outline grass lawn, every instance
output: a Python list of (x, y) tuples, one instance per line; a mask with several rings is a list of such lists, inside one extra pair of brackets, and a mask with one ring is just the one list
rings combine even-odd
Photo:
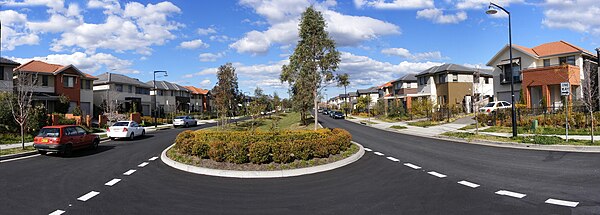
[[(525, 134), (544, 134), (561, 135), (565, 135), (565, 127), (554, 127), (542, 126), (538, 127), (536, 131), (533, 130), (529, 127), (521, 126), (517, 127), (518, 133)], [(512, 133), (512, 127), (496, 126), (492, 126), (481, 131), (485, 132), (508, 133)], [(590, 128), (586, 129), (569, 129), (569, 135), (590, 135)], [(597, 133), (597, 127), (594, 132)]]
[(431, 126), (440, 125), (445, 123), (447, 122), (441, 122), (426, 120), (422, 120), (424, 121), (408, 122), (408, 125), (422, 127), (426, 128)]
[(545, 145), (585, 145), (598, 146), (600, 145), (600, 141), (596, 141), (592, 144), (590, 141), (584, 140), (574, 140), (572, 139), (567, 142), (563, 139), (559, 137), (549, 136), (520, 136), (515, 138), (509, 137), (501, 137), (481, 134), (477, 135), (473, 133), (469, 132), (446, 132), (441, 135), (459, 138), (464, 139), (469, 141), (478, 140), (484, 140), (505, 142), (522, 143)]
[(360, 123), (369, 124), (369, 125), (374, 124), (379, 124), (377, 123), (372, 121), (366, 120), (361, 120)]
[(6, 149), (0, 150), (0, 156), (14, 154), (26, 152), (34, 151), (36, 150), (32, 147), (34, 146), (27, 146), (24, 151), (22, 148), (22, 147), (13, 148), (9, 149)]
[[(21, 138), (20, 134), (13, 134), (9, 133), (7, 134), (0, 134), (0, 144), (10, 144), (19, 143), (21, 142)], [(32, 142), (34, 137), (33, 135), (27, 134), (25, 136), (25, 142)]]
[[(228, 124), (226, 129), (238, 131), (249, 130), (253, 127), (258, 130), (269, 131), (275, 129), (305, 130), (310, 130), (314, 128), (314, 118), (309, 116), (308, 121), (311, 123), (308, 125), (300, 125), (300, 113), (296, 112), (290, 112), (288, 113), (280, 113), (274, 114), (270, 116), (265, 116), (261, 118), (254, 120), (248, 120), (241, 122)], [(206, 129), (220, 129), (220, 127), (212, 127)]]
[[(460, 130), (467, 130), (476, 129), (476, 125), (477, 124), (473, 123), (472, 124), (464, 126), (464, 127), (457, 129)], [(481, 129), (483, 127), (484, 127), (486, 126), (482, 123), (481, 122), (478, 128)]]
[(388, 127), (390, 128), (397, 129), (406, 129), (407, 127), (406, 126), (394, 125), (392, 126)]

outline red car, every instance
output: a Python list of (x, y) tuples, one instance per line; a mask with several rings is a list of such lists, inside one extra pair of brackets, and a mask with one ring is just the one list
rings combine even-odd
[(88, 148), (97, 149), (100, 139), (98, 135), (91, 133), (79, 126), (73, 125), (60, 125), (58, 126), (47, 126), (42, 128), (39, 133), (34, 139), (34, 148), (38, 150), (39, 153), (43, 155), (49, 152), (58, 152), (67, 156), (71, 154), (73, 150)]

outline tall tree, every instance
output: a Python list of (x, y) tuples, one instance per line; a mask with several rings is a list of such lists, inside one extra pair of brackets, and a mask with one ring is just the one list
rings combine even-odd
[(590, 125), (591, 133), (590, 135), (591, 139), (591, 143), (594, 143), (594, 117), (593, 113), (596, 107), (596, 101), (599, 97), (598, 93), (598, 89), (595, 88), (593, 83), (595, 78), (594, 74), (597, 74), (598, 70), (598, 65), (591, 65), (594, 64), (586, 60), (583, 67), (584, 78), (581, 83), (582, 90), (583, 96), (582, 102), (586, 109), (590, 115), (590, 119), (591, 127)]
[(281, 100), (276, 91), (275, 93), (274, 91), (273, 96), (273, 109), (276, 111), (278, 111), (278, 108), (281, 104)]
[(20, 127), (21, 138), (22, 148), (25, 149), (25, 131), (27, 124), (29, 118), (32, 112), (33, 108), (32, 101), (33, 103), (33, 93), (35, 86), (37, 83), (37, 73), (33, 73), (25, 72), (20, 70), (16, 70), (14, 76), (13, 81), (15, 90), (12, 97), (7, 97), (8, 102), (10, 107), (10, 110), (15, 121)]
[(227, 63), (218, 68), (217, 74), (218, 84), (214, 87), (215, 97), (215, 102), (217, 107), (217, 111), (221, 120), (221, 125), (224, 129), (227, 123), (227, 118), (234, 113), (237, 108), (239, 93), (237, 78), (235, 71), (235, 69), (231, 63)]
[[(303, 12), (299, 25), (300, 29), (299, 34), (300, 39), (293, 53), (290, 57), (290, 64), (282, 66), (282, 71), (280, 79), (284, 82), (288, 82), (292, 88), (292, 99), (299, 103), (301, 114), (305, 114), (309, 107), (308, 103), (312, 100), (315, 111), (318, 107), (318, 94), (324, 82), (331, 82), (333, 78), (333, 73), (338, 67), (340, 60), (340, 53), (336, 50), (335, 41), (329, 37), (329, 33), (325, 30), (326, 24), (321, 12), (317, 11), (311, 6)], [(318, 129), (318, 115), (314, 113), (314, 129)], [(301, 115), (304, 121), (306, 116)]]
[(349, 75), (346, 73), (342, 74), (338, 74), (336, 78), (337, 80), (337, 86), (342, 87), (344, 87), (344, 96), (345, 94), (344, 101), (344, 112), (347, 118), (348, 101), (347, 103), (349, 97), (347, 93), (347, 86), (351, 85), (350, 84), (349, 79)]

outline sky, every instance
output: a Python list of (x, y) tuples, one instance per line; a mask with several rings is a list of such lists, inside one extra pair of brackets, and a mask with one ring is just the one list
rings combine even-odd
[[(348, 73), (350, 77), (350, 90), (380, 85), (409, 73), (416, 73), (436, 65), (451, 63), (483, 68), (489, 59), (508, 43), (508, 16), (501, 12), (492, 16), (485, 14), (489, 0), (263, 0), (214, 0), (129, 1), (117, 0), (0, 0), (1, 42), (0, 55), (21, 63), (34, 59), (65, 65), (72, 64), (84, 72), (95, 75), (107, 72), (120, 73), (145, 81), (152, 80), (152, 70), (167, 70), (169, 76), (156, 79), (210, 89), (215, 85), (217, 67), (230, 62), (236, 67), (240, 90), (250, 95), (257, 86), (269, 94), (276, 92), (282, 97), (288, 97), (288, 85), (279, 80), (281, 66), (286, 64), (298, 40), (298, 23), (302, 12), (312, 5), (324, 15), (330, 37), (335, 40), (341, 55), (341, 61), (335, 73)], [(511, 12), (513, 43), (529, 47), (549, 42), (564, 40), (593, 52), (600, 44), (600, 5), (597, 0), (493, 0)], [(327, 98), (343, 93), (343, 89), (331, 84), (324, 93)]]

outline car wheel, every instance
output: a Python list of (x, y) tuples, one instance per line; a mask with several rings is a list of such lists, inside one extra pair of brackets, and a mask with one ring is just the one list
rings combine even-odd
[(134, 140), (135, 136), (133, 132), (130, 134), (130, 135), (129, 139), (132, 140)]
[(110, 137), (110, 140), (115, 140), (117, 138), (113, 137)]
[(46, 155), (47, 153), (47, 151), (38, 150), (38, 153), (41, 155)]
[(91, 148), (92, 150), (96, 150), (97, 149), (99, 144), (99, 140), (94, 140), (92, 145)]
[(145, 130), (143, 130), (141, 136), (144, 137), (145, 135)]
[(185, 122), (184, 126), (185, 128), (189, 127), (187, 122), (186, 124)]
[(63, 157), (70, 157), (72, 154), (73, 148), (72, 150), (72, 145), (68, 144), (70, 145), (66, 145), (62, 152)]

